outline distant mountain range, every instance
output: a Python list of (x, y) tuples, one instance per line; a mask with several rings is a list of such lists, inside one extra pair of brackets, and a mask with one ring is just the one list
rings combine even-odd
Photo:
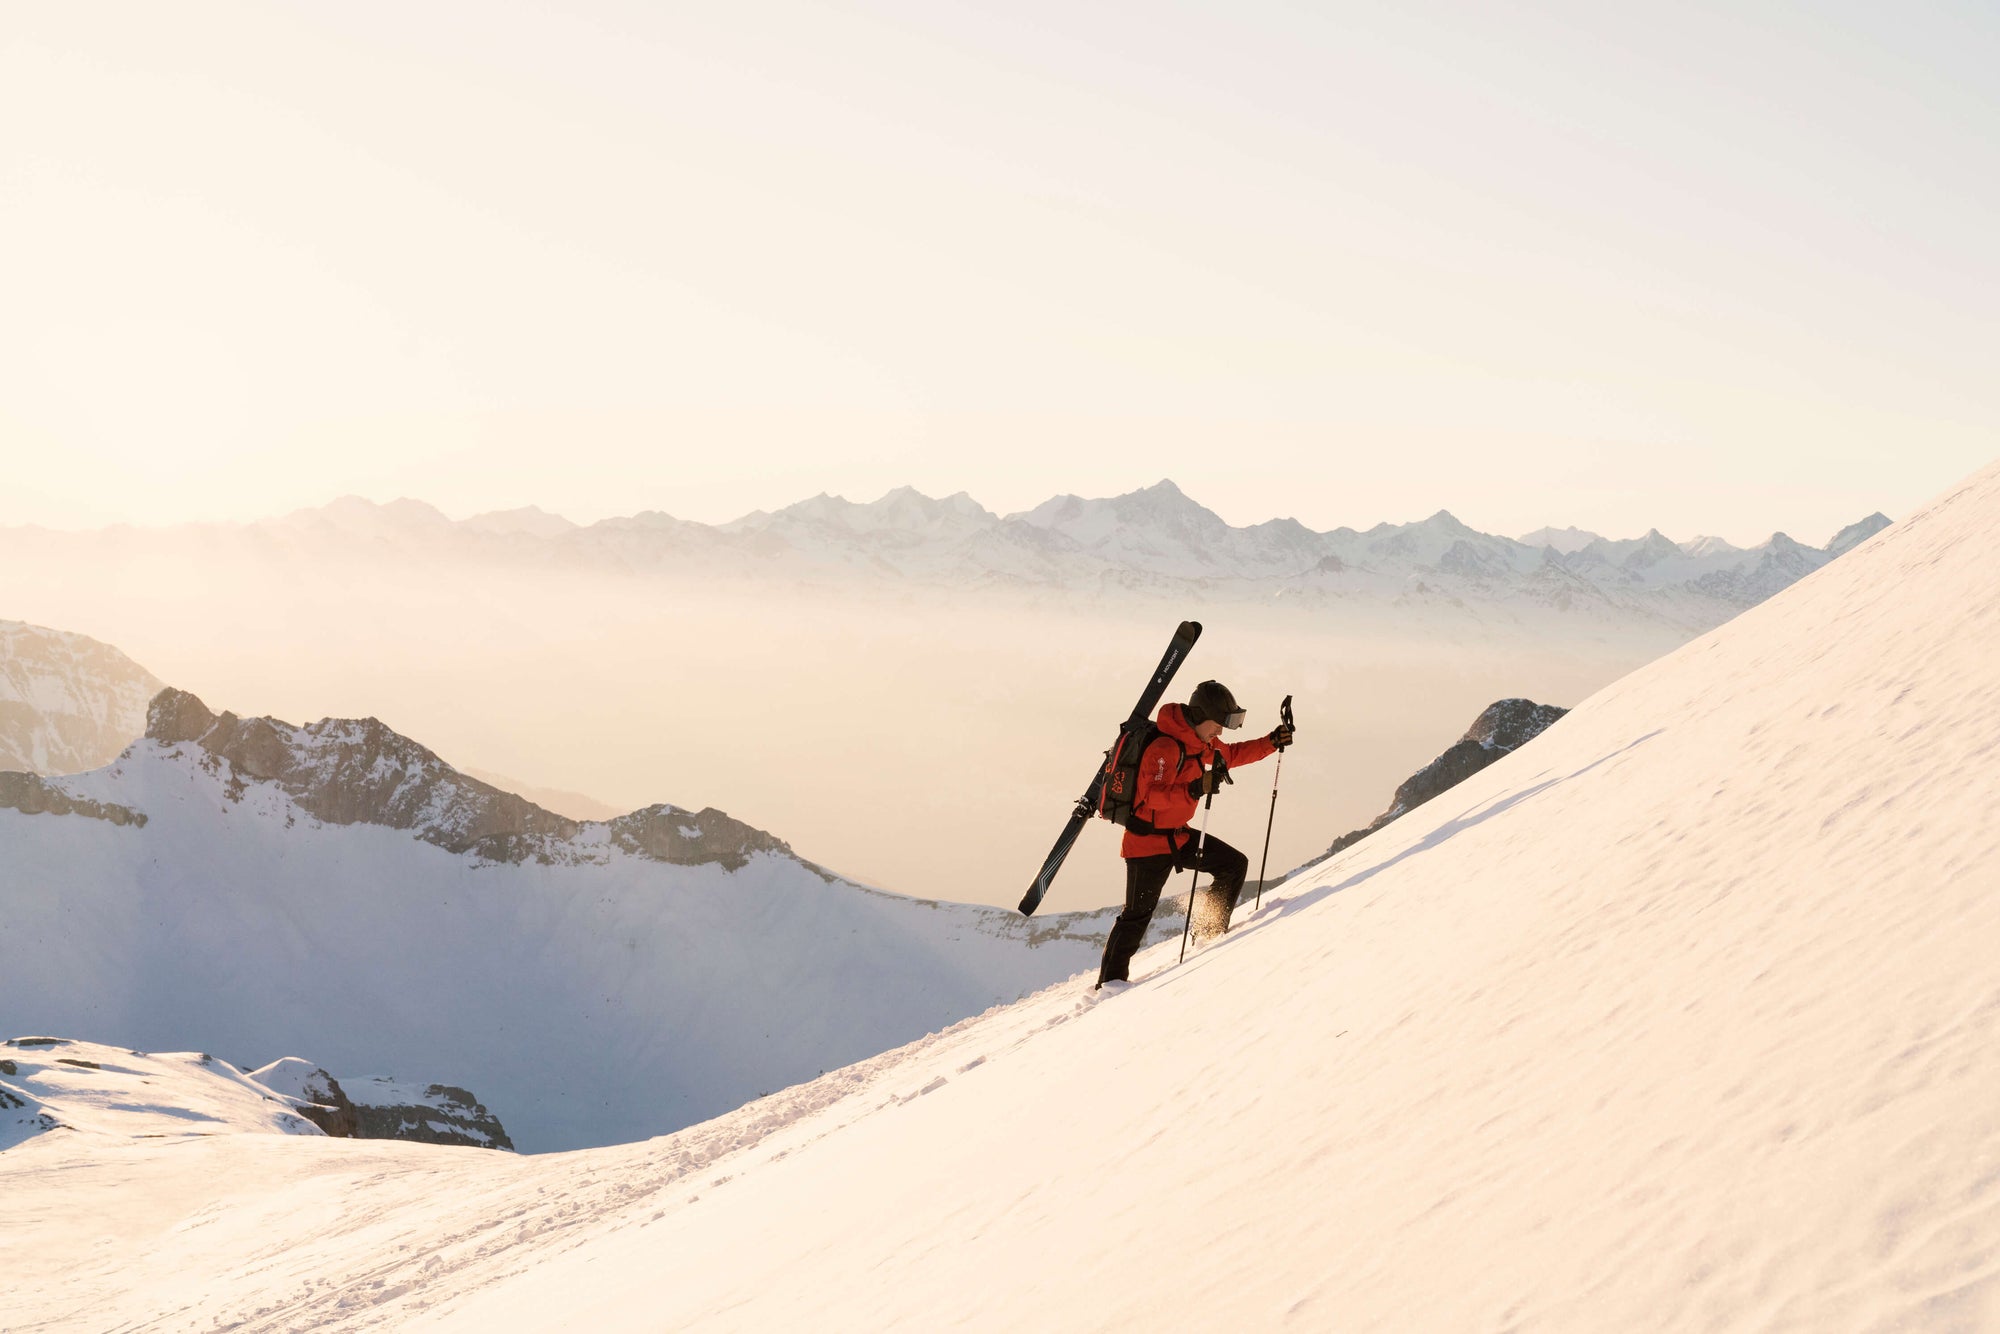
[[(1824, 548), (1806, 545), (1781, 532), (1747, 550), (1713, 537), (1677, 542), (1654, 530), (1637, 539), (1613, 540), (1574, 528), (1541, 530), (1518, 539), (1475, 531), (1444, 510), (1420, 522), (1318, 532), (1288, 518), (1236, 528), (1164, 480), (1126, 495), (1096, 500), (1062, 495), (1022, 513), (1001, 516), (961, 492), (938, 500), (904, 486), (868, 504), (825, 495), (713, 526), (650, 511), (582, 526), (532, 507), (451, 520), (429, 504), (407, 499), (380, 505), (354, 496), (257, 524), (198, 526), (204, 546), (240, 542), (251, 556), (300, 553), (405, 559), (428, 556), (656, 573), (900, 582), (950, 587), (1268, 599), (1394, 604), (1521, 604), (1577, 613), (1635, 614), (1698, 630), (1767, 598), (1890, 524), (1879, 512), (1843, 529)], [(64, 534), (18, 528), (0, 531), (0, 554), (25, 546), (113, 541), (134, 552), (176, 529)]]

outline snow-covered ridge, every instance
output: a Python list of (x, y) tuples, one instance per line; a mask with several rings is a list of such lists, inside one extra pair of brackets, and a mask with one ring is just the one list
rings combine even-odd
[(202, 1052), (152, 1053), (54, 1037), (20, 1037), (0, 1043), (0, 1149), (7, 1149), (41, 1134), (64, 1131), (87, 1136), (132, 1139), (246, 1133), (317, 1135), (324, 1133), (287, 1098), (225, 1062)]
[(59, 1037), (24, 1036), (0, 1042), (0, 1151), (45, 1134), (58, 1131), (99, 1140), (180, 1139), (193, 1136), (257, 1133), (393, 1140), (512, 1149), (504, 1129), (468, 1091), (432, 1084), (410, 1084), (379, 1077), (338, 1080), (310, 1062), (289, 1056), (248, 1072), (205, 1052), (154, 1053)]
[(163, 684), (118, 649), (83, 635), (12, 621), (0, 621), (0, 770), (58, 774), (86, 771), (110, 762), (143, 727), (146, 703)]
[(579, 527), (536, 512), (536, 523), (497, 525), (491, 515), (454, 523), (433, 508), (408, 500), (378, 507), (352, 497), (266, 525), (267, 531), (297, 535), (364, 534), (372, 541), (433, 546), (503, 534), (518, 555), (524, 539), (545, 541), (551, 555), (643, 568), (663, 562), (758, 571), (787, 568), (914, 579), (1130, 590), (1203, 588), (1265, 595), (1273, 583), (1295, 592), (1394, 597), (1413, 576), (1448, 580), (1454, 592), (1550, 601), (1548, 570), (1570, 574), (1601, 597), (1669, 596), (1748, 606), (1889, 524), (1879, 513), (1845, 529), (1824, 549), (1804, 547), (1782, 534), (1746, 551), (1709, 537), (1678, 544), (1655, 531), (1637, 540), (1613, 541), (1575, 529), (1542, 531), (1539, 542), (1479, 533), (1444, 510), (1420, 522), (1318, 532), (1287, 518), (1235, 528), (1166, 481), (1125, 495), (1095, 500), (1064, 494), (1020, 514), (997, 516), (963, 493), (937, 500), (903, 486), (868, 504), (825, 495), (714, 527), (652, 513)]
[(694, 813), (661, 803), (607, 821), (587, 822), (556, 815), (523, 798), (462, 773), (433, 752), (374, 719), (324, 719), (301, 727), (268, 717), (243, 719), (232, 713), (215, 714), (190, 692), (167, 688), (149, 706), (145, 739), (163, 746), (193, 746), (211, 762), (227, 761), (234, 786), (257, 779), (282, 789), (300, 809), (330, 824), (374, 824), (405, 831), (446, 850), (496, 862), (603, 863), (616, 851), (685, 866), (715, 862), (735, 871), (759, 853), (787, 858), (826, 876), (797, 857), (783, 841), (710, 808)]
[(0, 808), (12, 809), (27, 814), (77, 815), (121, 825), (143, 825), (146, 820), (144, 813), (113, 803), (101, 802), (72, 794), (59, 779), (48, 779), (37, 774), (20, 772), (0, 772)]
[[(653, 806), (607, 822), (573, 822), (460, 774), (440, 757), (374, 720), (326, 720), (307, 726), (214, 713), (189, 693), (168, 689), (156, 698), (147, 735), (101, 771), (34, 782), (32, 798), (0, 812), (0, 1012), (19, 1028), (107, 1037), (148, 1051), (204, 1046), (260, 1061), (307, 1050), (331, 1069), (421, 1071), (445, 1091), (475, 1089), (526, 1152), (644, 1138), (720, 1113), (758, 1095), (875, 1054), (1094, 965), (1113, 912), (1042, 915), (888, 894), (848, 882), (795, 856), (783, 842), (720, 813)], [(1169, 907), (1156, 922), (1162, 938), (1180, 925)]]
[[(1747, 551), (1710, 537), (1677, 543), (1656, 532), (1617, 542), (1575, 529), (1544, 529), (1525, 540), (1477, 532), (1444, 510), (1420, 522), (1318, 532), (1286, 517), (1243, 527), (1228, 524), (1168, 481), (1110, 499), (1061, 495), (1020, 514), (997, 515), (962, 493), (936, 500), (905, 486), (867, 504), (827, 495), (713, 526), (650, 511), (582, 526), (532, 508), (452, 520), (430, 505), (406, 499), (378, 505), (355, 496), (252, 525), (202, 527), (204, 544), (239, 544), (262, 559), (287, 552), (332, 558), (459, 560), (653, 574), (875, 581), (949, 588), (1051, 589), (1090, 594), (1329, 599), (1385, 603), (1444, 597), (1468, 603), (1524, 603), (1566, 611), (1635, 615), (1703, 629), (1774, 593), (1889, 524), (1879, 513), (1845, 529), (1822, 549), (1779, 535)], [(0, 529), (0, 543), (54, 544), (50, 549), (88, 548), (98, 536)], [(125, 544), (170, 542), (179, 529), (119, 531)]]

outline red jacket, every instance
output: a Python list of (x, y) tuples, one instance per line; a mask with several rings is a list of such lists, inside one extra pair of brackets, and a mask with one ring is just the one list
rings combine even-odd
[[(1182, 704), (1166, 704), (1159, 711), (1155, 720), (1162, 734), (1151, 743), (1140, 758), (1134, 814), (1160, 830), (1184, 830), (1194, 819), (1201, 803), (1189, 791), (1189, 785), (1200, 779), (1208, 762), (1218, 751), (1231, 769), (1263, 759), (1277, 749), (1267, 736), (1234, 743), (1202, 743), (1186, 720)], [(1120, 855), (1126, 859), (1168, 854), (1185, 845), (1190, 835), (1142, 834), (1128, 829), (1124, 835)]]

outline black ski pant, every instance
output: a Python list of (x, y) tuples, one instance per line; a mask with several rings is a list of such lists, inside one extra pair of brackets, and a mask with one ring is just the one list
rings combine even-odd
[(1219, 911), (1224, 928), (1247, 876), (1248, 858), (1234, 847), (1211, 835), (1197, 852), (1200, 837), (1190, 832), (1187, 843), (1176, 853), (1126, 859), (1125, 906), (1109, 932), (1100, 971), (1100, 981), (1128, 980), (1130, 960), (1142, 943), (1169, 876), (1176, 870), (1191, 869), (1214, 877), (1200, 892)]

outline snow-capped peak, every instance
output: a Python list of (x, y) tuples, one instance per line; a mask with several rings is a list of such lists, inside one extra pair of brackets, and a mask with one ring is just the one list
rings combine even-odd
[(1524, 545), (1535, 548), (1552, 547), (1558, 554), (1565, 555), (1573, 554), (1603, 539), (1596, 533), (1571, 526), (1562, 528), (1546, 527), (1524, 535), (1518, 539)]
[(453, 527), (452, 521), (433, 505), (419, 500), (402, 497), (384, 504), (349, 493), (322, 506), (297, 510), (274, 522), (279, 526), (307, 530), (331, 530), (357, 536), (386, 536), (416, 534), (437, 534)]
[(1422, 529), (1459, 536), (1477, 536), (1476, 532), (1461, 521), (1447, 509), (1441, 509), (1415, 526)]
[(1844, 528), (1829, 541), (1826, 549), (1831, 556), (1839, 556), (1890, 526), (1892, 521), (1885, 515), (1878, 511)]
[(1717, 536), (1703, 535), (1681, 544), (1681, 550), (1685, 555), (1697, 559), (1740, 554), (1742, 549)]
[(940, 501), (909, 486), (901, 486), (871, 502), (861, 503), (824, 492), (774, 512), (757, 511), (721, 526), (722, 532), (791, 535), (812, 547), (850, 537), (897, 537), (920, 540), (955, 539), (999, 521), (963, 492)]
[(531, 505), (508, 510), (485, 512), (460, 521), (459, 527), (468, 531), (502, 536), (521, 535), (536, 538), (555, 538), (575, 530), (579, 526), (561, 515)]

